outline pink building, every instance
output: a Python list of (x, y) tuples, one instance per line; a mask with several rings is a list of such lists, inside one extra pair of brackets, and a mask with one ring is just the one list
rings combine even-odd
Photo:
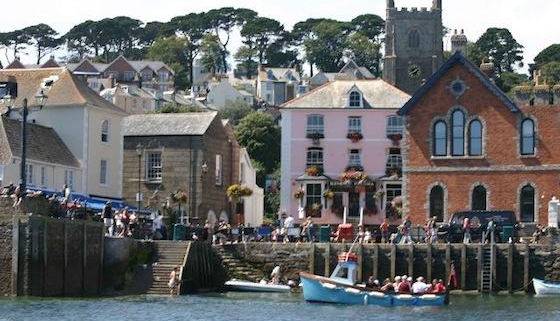
[(386, 216), (390, 218), (395, 216), (391, 207), (392, 198), (402, 195), (400, 173), (402, 165), (400, 142), (402, 135), (402, 120), (395, 112), (409, 100), (409, 95), (382, 80), (338, 80), (326, 84), (305, 95), (285, 103), (280, 109), (282, 116), (281, 197), (280, 211), (293, 215), (297, 220), (309, 215), (314, 217), (314, 222), (320, 224), (341, 224), (344, 217), (349, 222), (367, 225), (380, 224)]

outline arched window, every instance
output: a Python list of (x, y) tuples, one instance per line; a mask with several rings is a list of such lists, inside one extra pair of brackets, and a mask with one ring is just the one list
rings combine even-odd
[(357, 91), (352, 91), (349, 96), (349, 107), (361, 107), (362, 105), (362, 101), (361, 94)]
[(535, 222), (535, 192), (534, 188), (530, 185), (526, 185), (521, 189), (520, 202), (520, 207), (521, 211), (520, 216), (522, 222)]
[(535, 131), (534, 124), (533, 120), (529, 119), (524, 119), (521, 125), (521, 155), (533, 155), (535, 152)]
[(418, 31), (416, 30), (411, 30), (409, 33), (409, 47), (412, 48), (419, 48), (420, 44), (420, 36)]
[(307, 151), (307, 158), (306, 163), (307, 167), (314, 166), (323, 167), (323, 149), (321, 148), (309, 148)]
[(487, 196), (487, 192), (485, 187), (480, 185), (478, 185), (473, 189), (472, 196), (472, 202), (471, 206), (472, 210), (479, 211), (477, 210), (483, 211), (487, 209), (487, 202), (486, 204)]
[(434, 124), (433, 135), (433, 156), (447, 156), (447, 126), (444, 121), (440, 120)]
[(108, 120), (104, 120), (102, 123), (101, 130), (101, 141), (104, 142), (108, 142), (109, 138), (109, 122)]
[(438, 222), (443, 222), (444, 218), (444, 189), (440, 186), (434, 186), (430, 192), (430, 206), (429, 210), (430, 214), (430, 217), (436, 217)]
[(469, 126), (469, 155), (474, 156), (478, 156), (482, 155), (482, 123), (478, 120), (473, 120)]
[(452, 130), (451, 134), (452, 134), (451, 140), (452, 146), (451, 145), (452, 151), (452, 156), (464, 156), (464, 128), (465, 118), (464, 113), (460, 110), (455, 110), (452, 115)]

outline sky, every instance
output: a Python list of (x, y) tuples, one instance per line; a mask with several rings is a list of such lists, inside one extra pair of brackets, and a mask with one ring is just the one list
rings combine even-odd
[[(172, 17), (193, 12), (199, 12), (226, 6), (249, 8), (263, 16), (276, 19), (290, 30), (295, 23), (311, 18), (328, 18), (344, 21), (350, 20), (356, 16), (367, 13), (373, 13), (385, 18), (386, 0), (282, 0), (278, 1), (246, 0), (207, 0), (203, 1), (185, 0), (98, 0), (94, 1), (72, 0), (41, 1), (33, 0), (10, 1), (10, 14), (4, 14), (0, 27), (0, 32), (10, 31), (41, 23), (46, 23), (63, 35), (73, 26), (88, 19), (95, 20), (123, 15), (146, 22), (153, 21), (169, 21)], [(539, 52), (553, 43), (560, 43), (560, 27), (557, 21), (560, 10), (560, 0), (443, 0), (443, 25), (450, 29), (464, 29), (469, 40), (474, 41), (488, 28), (493, 27), (508, 28), (519, 43), (524, 46), (524, 64), (530, 63)], [(396, 7), (431, 7), (432, 0), (395, 0)], [(231, 42), (230, 52), (235, 52), (240, 43), (240, 36), (235, 36)], [(33, 54), (21, 57), (24, 63), (34, 63)], [(444, 45), (446, 49), (450, 47), (449, 40), (444, 38)], [(0, 55), (0, 60), (5, 63), (3, 51)]]

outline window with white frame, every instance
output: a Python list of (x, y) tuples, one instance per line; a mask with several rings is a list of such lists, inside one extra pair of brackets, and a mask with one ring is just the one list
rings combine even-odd
[(306, 165), (307, 167), (314, 166), (323, 167), (323, 149), (321, 148), (309, 148), (307, 151), (307, 158)]
[(152, 182), (162, 182), (162, 163), (161, 152), (152, 152), (146, 152), (146, 177), (147, 181)]
[(145, 81), (151, 81), (153, 77), (153, 73), (150, 71), (143, 71), (142, 74), (142, 80)]
[(46, 187), (47, 185), (47, 180), (46, 167), (42, 166), (41, 168), (40, 175), (40, 182), (41, 186)]
[(403, 120), (401, 116), (396, 116), (392, 115), (392, 116), (387, 117), (387, 121), (386, 132), (387, 136), (392, 135), (402, 135), (403, 131)]
[(349, 159), (348, 166), (351, 167), (360, 167), (362, 166), (361, 157), (361, 150), (359, 149), (351, 149), (349, 155)]
[[(306, 191), (305, 196), (306, 202), (305, 207), (309, 208), (315, 204), (322, 205), (322, 185), (319, 183), (313, 183), (311, 184), (306, 184)], [(312, 210), (312, 215), (318, 217), (322, 216), (321, 215), (321, 211), (313, 212)]]
[(109, 139), (109, 121), (107, 120), (103, 120), (101, 128), (101, 141), (107, 143)]
[(160, 81), (164, 82), (168, 80), (168, 73), (164, 71), (160, 71), (158, 74), (159, 78)]
[(362, 105), (362, 95), (357, 91), (352, 91), (349, 95), (349, 107), (361, 107)]
[(266, 87), (265, 85), (266, 90), (271, 91), (272, 89), (272, 83), (270, 82), (266, 82)]
[(402, 155), (398, 154), (391, 154), (387, 156), (386, 168), (389, 169), (401, 169), (402, 167)]
[(215, 158), (215, 185), (219, 185), (221, 186), (223, 182), (223, 168), (222, 155), (218, 154), (217, 154)]
[(100, 162), (100, 172), (99, 181), (100, 185), (108, 185), (108, 161), (103, 159)]
[(315, 133), (324, 135), (324, 116), (322, 115), (314, 114), (312, 115), (308, 115), (307, 118), (307, 126), (306, 130), (307, 134), (315, 134)]
[(132, 81), (134, 79), (135, 73), (136, 72), (130, 71), (125, 71), (123, 76), (123, 80), (126, 81)]
[(356, 133), (361, 134), (362, 130), (360, 129), (362, 128), (361, 123), (361, 117), (350, 116), (352, 117), (348, 117), (348, 133), (353, 134), (351, 133)]
[(74, 179), (73, 171), (71, 170), (65, 170), (65, 180), (64, 178), (65, 185), (66, 185), (71, 188), (73, 187), (73, 183)]
[(29, 164), (27, 165), (26, 174), (27, 174), (26, 177), (27, 182), (29, 185), (33, 185), (34, 183), (34, 179), (33, 181), (34, 176), (33, 169), (33, 165)]

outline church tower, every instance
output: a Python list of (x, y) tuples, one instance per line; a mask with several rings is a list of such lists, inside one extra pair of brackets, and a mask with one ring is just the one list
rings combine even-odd
[(395, 0), (387, 0), (386, 18), (385, 55), (383, 62), (383, 79), (411, 95), (421, 86), (423, 80), (427, 79), (440, 68), (443, 62), (443, 49), (442, 0), (432, 0), (432, 8), (395, 8)]

